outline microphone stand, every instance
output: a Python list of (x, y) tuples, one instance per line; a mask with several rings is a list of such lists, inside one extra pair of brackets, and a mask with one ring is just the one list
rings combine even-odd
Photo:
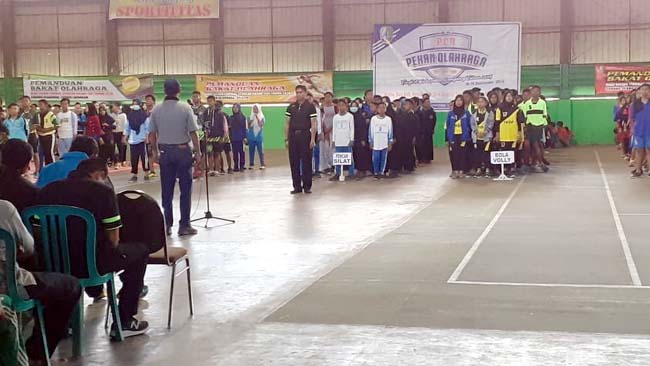
[(225, 218), (217, 217), (213, 215), (210, 209), (209, 177), (208, 161), (207, 143), (208, 145), (207, 137), (208, 133), (204, 128), (204, 133), (203, 140), (206, 146), (206, 150), (204, 156), (204, 160), (205, 168), (204, 166), (205, 186), (207, 206), (203, 217), (190, 220), (190, 222), (195, 222), (205, 220), (205, 228), (208, 228), (208, 223), (212, 220), (218, 220), (234, 224), (235, 220)]

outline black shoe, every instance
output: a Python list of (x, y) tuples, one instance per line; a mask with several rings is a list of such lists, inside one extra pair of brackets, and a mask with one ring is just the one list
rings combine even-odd
[(335, 175), (331, 177), (330, 176), (329, 181), (337, 181), (339, 180), (339, 176), (337, 175)]
[(302, 193), (302, 190), (294, 190), (290, 191), (290, 194), (293, 195)]
[(166, 234), (167, 236), (171, 236), (172, 234), (172, 228), (171, 226), (167, 226), (166, 229)]
[(229, 174), (233, 174), (233, 170), (229, 168), (227, 172)]
[(234, 169), (233, 172), (240, 172), (240, 170), (238, 169)]
[(199, 232), (197, 230), (190, 226), (184, 226), (179, 228), (178, 233), (179, 236), (195, 235)]
[[(134, 318), (132, 318), (126, 322), (122, 324), (122, 334), (124, 338), (127, 338), (144, 334), (148, 331), (148, 322), (144, 321), (140, 321)], [(117, 339), (117, 328), (115, 324), (112, 324), (110, 334), (111, 339)]]
[[(143, 285), (143, 286), (139, 295), (139, 298), (145, 298), (149, 291), (149, 289), (147, 285)], [(122, 289), (121, 288), (119, 292), (118, 290), (117, 297), (120, 298), (121, 298), (123, 291), (122, 293)]]
[(306, 194), (312, 194), (312, 193), (311, 189), (305, 189), (304, 192)]

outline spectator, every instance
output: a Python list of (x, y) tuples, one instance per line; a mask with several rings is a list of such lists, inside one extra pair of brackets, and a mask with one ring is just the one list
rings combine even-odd
[(100, 119), (99, 118), (97, 108), (95, 104), (89, 103), (87, 106), (87, 120), (85, 130), (85, 135), (95, 139), (99, 144), (99, 140), (103, 134), (103, 132)]
[(33, 150), (33, 157), (35, 169), (34, 176), (38, 176), (40, 169), (39, 144), (38, 137), (35, 129), (38, 122), (38, 118), (35, 106), (31, 102), (30, 97), (26, 96), (22, 96), (19, 100), (21, 117), (24, 119), (29, 127), (28, 141)]
[[(70, 276), (58, 273), (30, 272), (22, 268), (16, 262), (16, 279), (19, 286), (19, 291), (24, 290), (24, 297), (39, 300), (44, 306), (44, 318), (47, 340), (47, 354), (51, 357), (60, 341), (67, 335), (69, 321), (81, 294), (81, 288), (77, 279)], [(18, 259), (32, 256), (34, 249), (34, 242), (32, 237), (24, 226), (17, 210), (10, 202), (0, 199), (0, 228), (10, 233), (16, 242), (17, 255)], [(37, 319), (31, 337), (27, 340), (26, 348), (30, 361), (30, 365), (47, 365), (46, 353), (43, 347), (41, 330)], [(0, 240), (0, 289), (0, 293), (6, 293), (5, 266), (5, 243)]]
[(136, 103), (131, 106), (131, 110), (128, 116), (128, 123), (125, 128), (125, 136), (124, 138), (130, 147), (131, 161), (131, 170), (132, 176), (129, 181), (132, 182), (137, 182), (138, 178), (138, 163), (141, 162), (144, 173), (144, 180), (147, 181), (151, 178), (149, 174), (150, 166), (148, 160), (147, 148), (149, 128), (149, 120), (145, 111), (141, 109), (140, 105)]
[(54, 159), (55, 133), (58, 127), (58, 122), (54, 113), (50, 109), (49, 103), (45, 100), (40, 100), (39, 103), (40, 112), (37, 116), (38, 120), (38, 125), (36, 126), (36, 130), (39, 139), (40, 153), (42, 153), (44, 159), (43, 163), (46, 165), (53, 163)]
[(100, 155), (107, 163), (115, 165), (116, 163), (115, 150), (115, 146), (113, 136), (113, 132), (115, 128), (115, 121), (108, 113), (106, 107), (102, 105), (99, 109), (99, 117), (102, 129), (102, 135), (100, 139)]
[(261, 170), (265, 169), (263, 141), (263, 130), (266, 122), (265, 117), (262, 111), (262, 107), (258, 104), (254, 104), (252, 108), (251, 114), (248, 120), (248, 133), (247, 138), (249, 146), (250, 162), (249, 169), (253, 169), (255, 165), (255, 152), (257, 151), (260, 161), (260, 168)]
[[(96, 231), (96, 258), (98, 270), (102, 274), (112, 272), (123, 271), (120, 276), (123, 285), (119, 305), (119, 312), (124, 338), (143, 334), (147, 331), (148, 323), (134, 318), (138, 311), (138, 301), (143, 285), (149, 251), (147, 245), (140, 243), (119, 243), (119, 230), (122, 225), (118, 209), (117, 200), (112, 188), (105, 184), (108, 172), (107, 164), (100, 158), (92, 158), (82, 161), (75, 171), (71, 173), (69, 178), (49, 184), (41, 191), (40, 203), (47, 205), (64, 205), (78, 207), (88, 210), (94, 217), (97, 224)], [(85, 229), (83, 225), (69, 225), (68, 230), (72, 274), (78, 277), (87, 277), (87, 266), (85, 254)], [(112, 324), (110, 336), (116, 337), (116, 325)]]
[(85, 128), (87, 120), (87, 118), (86, 114), (83, 110), (81, 103), (76, 103), (74, 107), (74, 113), (76, 114), (78, 122), (77, 127), (77, 132), (75, 132), (79, 135), (84, 135), (85, 133)]
[(42, 188), (51, 183), (57, 181), (67, 178), (70, 172), (74, 171), (81, 162), (89, 158), (96, 157), (98, 154), (98, 146), (95, 140), (87, 136), (77, 136), (73, 141), (69, 152), (63, 155), (59, 161), (46, 167), (42, 170), (37, 183), (37, 187)]
[(115, 128), (113, 131), (113, 140), (117, 148), (116, 163), (115, 161), (114, 168), (116, 169), (121, 166), (122, 167), (126, 167), (126, 159), (127, 145), (124, 138), (125, 136), (125, 129), (128, 124), (127, 115), (122, 112), (121, 105), (118, 103), (116, 103), (111, 106), (111, 116), (115, 122)]
[(28, 141), (29, 129), (28, 123), (26, 121), (21, 115), (20, 117), (20, 111), (18, 105), (13, 103), (7, 107), (8, 114), (7, 118), (2, 122), (8, 131), (8, 139), (19, 139), (26, 142)]
[(245, 162), (244, 141), (246, 139), (247, 129), (247, 123), (246, 118), (242, 112), (240, 104), (237, 103), (233, 105), (232, 112), (233, 114), (229, 118), (231, 129), (231, 139), (234, 162), (234, 172), (242, 172), (246, 170)]
[(25, 141), (17, 139), (11, 139), (4, 145), (1, 157), (0, 174), (0, 199), (10, 201), (20, 213), (26, 208), (37, 204), (39, 190), (35, 185), (23, 177), (28, 172), (33, 153), (31, 146)]
[(77, 135), (78, 125), (77, 115), (69, 109), (70, 100), (66, 98), (61, 100), (61, 111), (57, 115), (57, 119), (60, 127), (57, 129), (58, 141), (58, 150), (61, 157), (69, 151), (74, 137)]

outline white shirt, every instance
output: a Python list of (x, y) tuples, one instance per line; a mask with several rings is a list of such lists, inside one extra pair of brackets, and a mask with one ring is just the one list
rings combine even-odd
[(111, 113), (111, 117), (114, 119), (115, 123), (115, 127), (114, 132), (124, 132), (127, 124), (128, 124), (127, 115), (124, 113)]
[(77, 115), (73, 111), (69, 110), (66, 112), (59, 112), (56, 117), (59, 124), (57, 131), (59, 138), (64, 139), (71, 139), (75, 137), (77, 133)]
[(392, 119), (388, 116), (382, 117), (376, 115), (372, 117), (369, 129), (369, 140), (374, 150), (382, 150), (388, 148), (388, 145), (393, 143)]
[(348, 113), (344, 115), (337, 113), (333, 118), (333, 134), (332, 139), (336, 147), (341, 147), (350, 146), (354, 140), (354, 118), (352, 114)]

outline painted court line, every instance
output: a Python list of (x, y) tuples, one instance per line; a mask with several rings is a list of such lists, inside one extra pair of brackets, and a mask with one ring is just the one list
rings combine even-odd
[(637, 269), (636, 265), (632, 256), (630, 247), (621, 222), (620, 216), (616, 207), (610, 187), (598, 152), (594, 151), (598, 165), (605, 188), (618, 234), (625, 257), (632, 282), (636, 286), (642, 286), (642, 284)]
[(620, 213), (619, 216), (650, 216), (650, 214), (638, 213)]
[(475, 285), (492, 286), (500, 286), (523, 287), (535, 287), (558, 288), (592, 288), (615, 289), (650, 289), (650, 286), (634, 285), (616, 285), (594, 284), (572, 284), (550, 283), (529, 283), (507, 282), (493, 282), (471, 281), (448, 281), (449, 284)]
[(527, 178), (525, 175), (519, 182), (488, 225), (474, 243), (448, 280), (448, 283), (456, 282), (459, 277), (467, 265), (482, 243), (494, 227), (524, 182)]

